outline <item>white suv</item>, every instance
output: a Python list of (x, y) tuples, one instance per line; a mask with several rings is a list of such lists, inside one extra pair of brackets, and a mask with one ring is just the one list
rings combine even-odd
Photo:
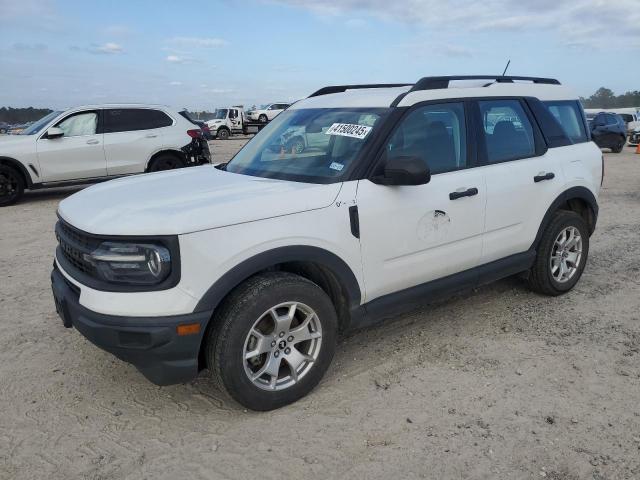
[(289, 107), (289, 103), (274, 103), (272, 104), (267, 104), (260, 107), (260, 108), (247, 111), (245, 115), (249, 121), (257, 121), (263, 123), (273, 120), (276, 116)]
[(119, 104), (78, 107), (64, 112), (55, 111), (33, 124), (19, 135), (0, 137), (0, 206), (10, 205), (18, 201), (24, 190), (94, 182), (129, 174), (171, 169), (210, 162), (210, 154), (207, 142), (203, 139), (201, 130), (182, 115), (163, 106)]
[[(222, 388), (242, 405), (255, 410), (271, 410), (303, 397), (319, 382), (332, 360), (339, 332), (368, 325), (421, 303), (514, 274), (523, 274), (534, 291), (557, 296), (572, 289), (584, 270), (598, 213), (597, 199), (603, 176), (602, 154), (588, 136), (584, 114), (578, 99), (552, 79), (480, 76), (458, 82), (460, 77), (427, 77), (413, 85), (328, 87), (295, 104), (252, 139), (227, 165), (177, 171), (97, 185), (69, 197), (59, 205), (58, 242), (52, 279), (56, 306), (65, 326), (73, 326), (98, 346), (135, 365), (152, 382), (163, 385), (188, 381), (206, 366)], [(282, 143), (288, 130), (322, 133), (329, 141), (311, 144), (301, 152)]]

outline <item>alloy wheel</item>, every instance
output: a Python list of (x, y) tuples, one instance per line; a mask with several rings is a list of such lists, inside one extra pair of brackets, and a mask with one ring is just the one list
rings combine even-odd
[(0, 199), (6, 198), (10, 198), (18, 193), (19, 186), (19, 182), (18, 178), (14, 175), (8, 172), (0, 172)]
[(560, 283), (564, 283), (570, 280), (575, 275), (579, 268), (582, 256), (582, 238), (579, 231), (576, 227), (570, 226), (563, 229), (558, 235), (552, 247), (550, 261), (551, 274), (554, 280)]
[(250, 330), (245, 340), (243, 351), (243, 362), (246, 375), (255, 386), (265, 390), (283, 390), (297, 383), (311, 370), (319, 355), (322, 342), (322, 328), (318, 316), (313, 309), (299, 302), (286, 302), (272, 307), (258, 318)]

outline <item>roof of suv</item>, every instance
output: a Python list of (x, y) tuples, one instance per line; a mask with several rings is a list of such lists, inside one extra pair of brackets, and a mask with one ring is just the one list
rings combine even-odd
[(573, 100), (578, 99), (570, 90), (560, 84), (557, 80), (532, 77), (475, 76), (477, 77), (425, 77), (415, 84), (367, 85), (351, 85), (326, 87), (314, 93), (308, 98), (295, 103), (289, 108), (294, 109), (309, 108), (374, 107), (407, 106), (424, 101), (441, 99), (498, 96), (532, 96), (544, 101), (553, 100)]

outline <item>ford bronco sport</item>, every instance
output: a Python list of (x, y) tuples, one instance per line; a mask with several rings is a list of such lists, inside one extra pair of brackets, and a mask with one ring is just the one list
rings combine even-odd
[[(572, 290), (584, 270), (598, 213), (597, 199), (603, 176), (602, 152), (590, 140), (585, 116), (577, 98), (552, 78), (477, 76), (473, 77), (426, 77), (413, 84), (330, 86), (289, 107), (241, 149), (226, 166), (204, 166), (110, 181), (76, 193), (60, 203), (56, 233), (58, 239), (52, 281), (56, 307), (66, 327), (72, 326), (98, 346), (135, 365), (153, 383), (164, 385), (190, 381), (205, 367), (224, 391), (241, 404), (255, 410), (275, 409), (303, 397), (321, 380), (333, 357), (339, 332), (364, 326), (445, 295), (516, 274), (523, 274), (532, 290), (552, 297)], [(287, 131), (317, 137), (302, 150), (286, 146)]]

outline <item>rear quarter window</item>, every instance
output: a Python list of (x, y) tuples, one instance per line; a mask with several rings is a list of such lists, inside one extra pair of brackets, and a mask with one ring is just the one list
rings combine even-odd
[(554, 116), (572, 142), (573, 143), (581, 143), (589, 141), (583, 119), (581, 108), (577, 102), (573, 101), (551, 101), (549, 102), (544, 102), (553, 116)]

